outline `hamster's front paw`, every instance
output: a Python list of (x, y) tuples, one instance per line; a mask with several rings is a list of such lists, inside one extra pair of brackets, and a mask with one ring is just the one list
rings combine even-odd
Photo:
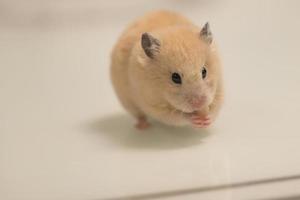
[(207, 115), (208, 116), (202, 116), (195, 114), (191, 116), (190, 119), (193, 126), (193, 127), (198, 128), (207, 128), (212, 122), (211, 117)]

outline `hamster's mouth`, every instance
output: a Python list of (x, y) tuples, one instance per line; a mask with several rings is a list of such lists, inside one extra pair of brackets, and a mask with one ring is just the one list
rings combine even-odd
[(172, 108), (173, 106), (173, 109), (184, 114), (191, 114), (197, 112), (202, 109), (203, 109), (204, 105), (205, 106), (204, 102), (200, 105), (194, 106), (196, 105), (190, 105), (190, 104), (185, 102), (180, 104), (176, 102), (174, 102), (174, 100), (170, 98), (169, 100), (168, 98), (166, 99), (168, 103)]
[(186, 114), (190, 114), (194, 113), (198, 111), (197, 109), (184, 109), (176, 108), (176, 110), (182, 113)]
[(180, 105), (180, 106), (172, 104), (172, 102), (169, 102), (170, 106), (171, 106), (175, 109), (173, 110), (176, 110), (181, 113), (186, 114), (191, 114), (196, 112), (200, 110), (199, 108), (193, 108), (192, 106), (184, 105)]

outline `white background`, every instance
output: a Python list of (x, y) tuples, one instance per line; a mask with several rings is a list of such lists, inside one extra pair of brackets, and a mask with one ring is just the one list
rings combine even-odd
[[(269, 0), (238, 1), (228, 0), (207, 0), (125, 1), (59, 0), (49, 1), (36, 0), (20, 1), (7, 1), (0, 1), (0, 199), (101, 199), (205, 187), (300, 174), (300, 130), (299, 126), (300, 96), (299, 92), (300, 76), (300, 22), (299, 1)], [(122, 108), (117, 100), (112, 88), (109, 77), (110, 52), (119, 35), (128, 22), (150, 10), (162, 8), (176, 10), (188, 17), (197, 24), (201, 25), (209, 21), (222, 55), (226, 94), (226, 100), (220, 116), (212, 128), (207, 131), (194, 130), (190, 128), (171, 128), (156, 124), (149, 130), (141, 133), (133, 128), (134, 121)], [(260, 199), (300, 195), (300, 180), (294, 180), (247, 187), (199, 192), (183, 196), (169, 196), (165, 199)]]

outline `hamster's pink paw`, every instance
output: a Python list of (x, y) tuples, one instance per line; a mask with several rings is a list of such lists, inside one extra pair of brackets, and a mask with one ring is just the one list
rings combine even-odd
[(135, 126), (136, 128), (140, 130), (144, 130), (150, 127), (150, 125), (147, 120), (146, 118), (142, 117), (137, 119), (139, 120), (138, 121), (136, 125)]
[(193, 127), (198, 128), (207, 128), (212, 122), (210, 117), (209, 116), (205, 116), (193, 115), (190, 119), (193, 126)]

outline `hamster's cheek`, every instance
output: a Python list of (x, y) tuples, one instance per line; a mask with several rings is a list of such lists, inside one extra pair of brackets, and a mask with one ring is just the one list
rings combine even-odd
[(209, 89), (215, 88), (214, 87), (215, 85), (213, 80), (212, 79), (208, 79), (206, 80), (206, 84), (208, 88)]
[(209, 91), (209, 93), (208, 91), (206, 95), (207, 97), (207, 107), (208, 105), (209, 107), (210, 103), (211, 105), (214, 100), (214, 95), (215, 95), (213, 91)]
[(185, 103), (181, 97), (180, 99), (180, 96), (172, 94), (173, 93), (166, 93), (165, 98), (168, 103), (173, 107), (175, 108), (173, 109), (179, 110), (185, 112), (190, 111), (186, 108)]

